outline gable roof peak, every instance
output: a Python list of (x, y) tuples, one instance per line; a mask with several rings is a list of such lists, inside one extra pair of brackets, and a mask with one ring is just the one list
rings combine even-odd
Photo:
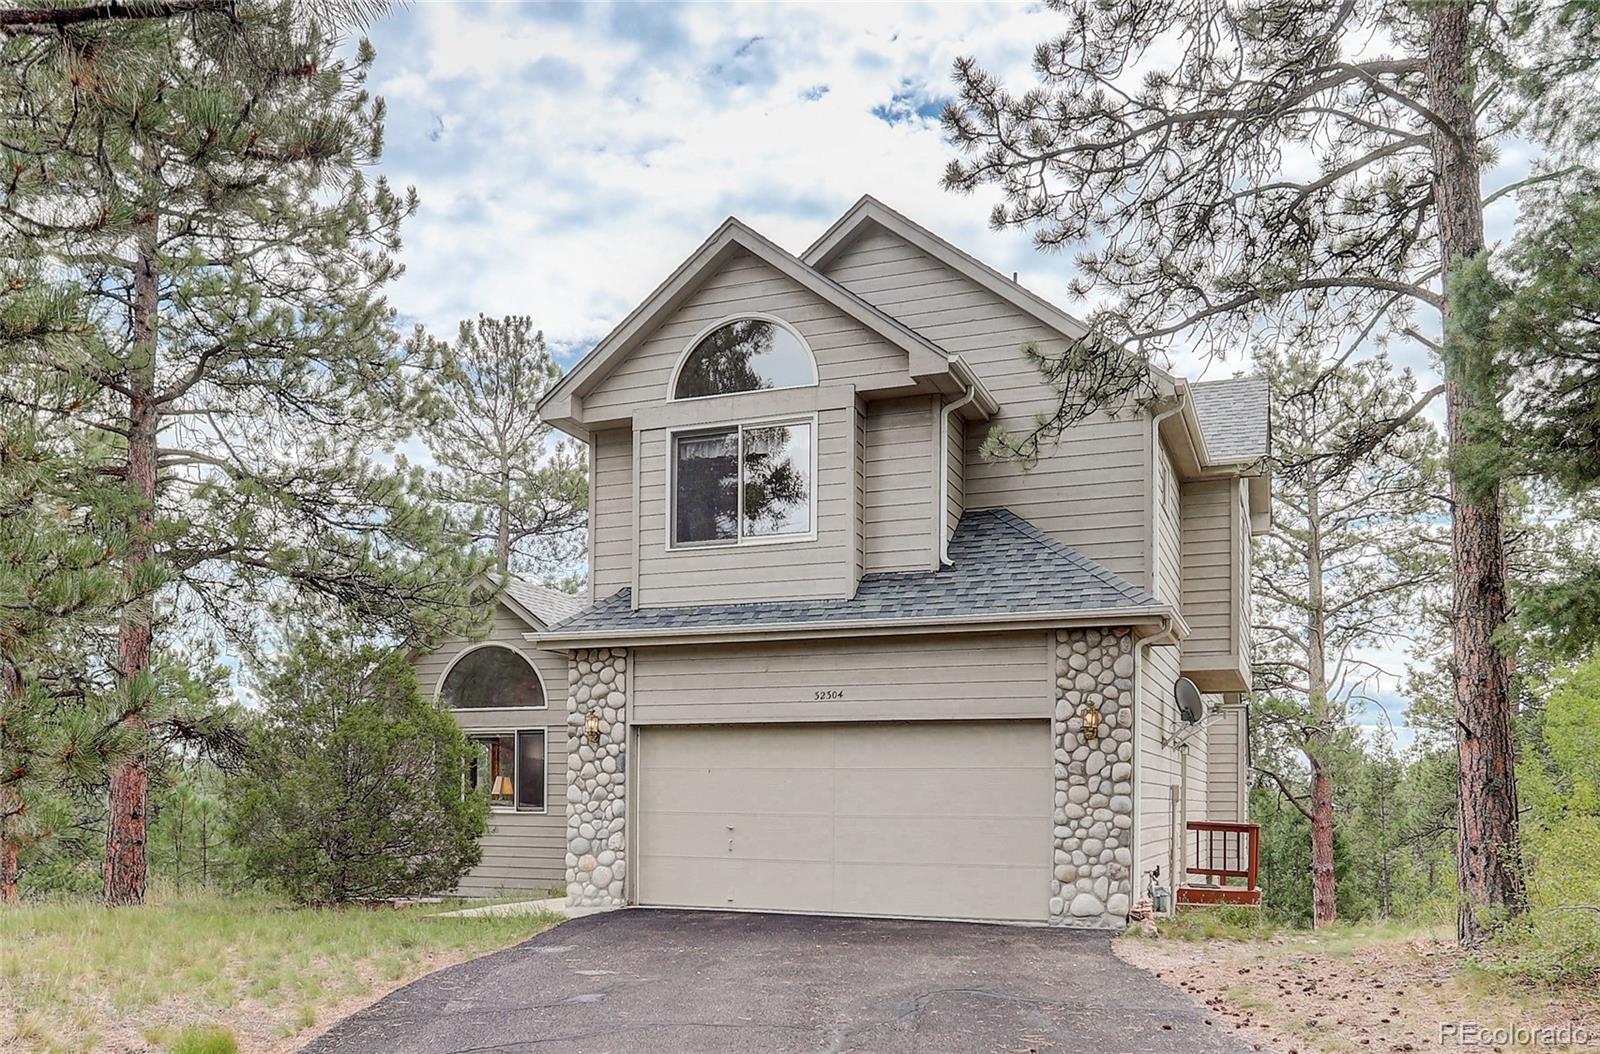
[(1075, 339), (1087, 335), (1088, 327), (1079, 319), (870, 194), (865, 194), (800, 255), (807, 264), (821, 271), (869, 224), (882, 228), (1065, 336)]
[(679, 306), (732, 251), (744, 250), (908, 354), (909, 374), (914, 378), (938, 376), (952, 371), (951, 356), (937, 344), (799, 259), (731, 214), (647, 297), (546, 393), (536, 409), (545, 420), (584, 439), (586, 430), (574, 401), (602, 380), (667, 314)]

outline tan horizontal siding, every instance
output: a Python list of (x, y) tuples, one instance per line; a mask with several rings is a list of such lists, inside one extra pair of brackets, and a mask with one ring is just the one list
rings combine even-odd
[(1183, 646), (1188, 656), (1226, 656), (1234, 653), (1234, 589), (1231, 484), (1227, 481), (1203, 481), (1183, 484), (1181, 491), (1183, 613), (1192, 631)]
[(1230, 704), (1208, 730), (1208, 764), (1207, 811), (1209, 819), (1227, 821), (1243, 821), (1247, 819), (1245, 787), (1247, 761), (1245, 757), (1244, 707)]
[(633, 549), (632, 510), (633, 506), (632, 435), (627, 429), (598, 432), (593, 436), (594, 452), (594, 516), (592, 521), (590, 558), (592, 591), (591, 601), (603, 598), (632, 585)]
[[(1114, 419), (1102, 414), (1069, 430), (1058, 443), (1047, 447), (1031, 471), (1012, 461), (987, 462), (979, 452), (991, 428), (980, 425), (965, 430), (964, 506), (968, 508), (1005, 506), (1065, 543), (1134, 581), (1147, 582), (1145, 528), (1149, 513), (1145, 480), (1148, 451), (1148, 416), (1139, 410)], [(1000, 415), (992, 424), (1017, 433), (1031, 428), (1036, 415), (1052, 411), (1055, 399), (1036, 368), (1023, 357), (1021, 347), (1031, 341), (1048, 354), (1066, 349), (1069, 340), (945, 265), (881, 229), (872, 228), (846, 247), (826, 269), (832, 278), (968, 362), (1001, 404)]]
[(635, 408), (666, 402), (671, 374), (690, 341), (705, 327), (725, 317), (750, 312), (774, 315), (792, 324), (816, 354), (819, 377), (823, 384), (854, 383), (861, 388), (904, 383), (906, 355), (836, 308), (749, 254), (740, 252), (710, 277), (624, 361), (584, 397), (584, 411), (599, 418), (628, 416)]
[(1156, 502), (1154, 594), (1159, 600), (1176, 604), (1181, 602), (1183, 576), (1179, 484), (1170, 456), (1165, 447), (1158, 444), (1155, 462), (1157, 504)]
[[(1209, 789), (1208, 769), (1209, 761), (1209, 736), (1212, 725), (1207, 725), (1204, 729), (1195, 733), (1188, 741), (1187, 781), (1185, 799), (1188, 820), (1195, 821), (1208, 819)], [(1220, 701), (1219, 696), (1208, 694), (1202, 697), (1208, 714)]]
[[(981, 635), (931, 635), (924, 637), (636, 649), (633, 659), (634, 721), (639, 724), (1029, 717), (1048, 716), (1054, 708), (1050, 655), (1043, 632)], [(817, 699), (818, 693), (843, 692), (842, 699)]]
[(854, 497), (854, 474), (851, 456), (852, 413), (849, 405), (818, 411), (815, 437), (817, 469), (813, 495), (818, 529), (815, 540), (677, 549), (668, 548), (670, 461), (670, 437), (666, 428), (640, 432), (640, 515), (638, 605), (649, 607), (783, 599), (844, 597), (851, 590), (850, 569), (853, 558), (851, 520)]
[(931, 485), (935, 454), (932, 441), (937, 400), (926, 396), (869, 403), (866, 421), (866, 472), (864, 525), (866, 540), (866, 572), (932, 569), (933, 565), (932, 534), (937, 499)]

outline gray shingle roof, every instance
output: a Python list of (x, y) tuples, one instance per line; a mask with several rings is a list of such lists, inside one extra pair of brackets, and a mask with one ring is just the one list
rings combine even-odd
[(950, 543), (951, 564), (936, 571), (883, 572), (864, 575), (855, 596), (849, 599), (759, 602), (631, 609), (631, 593), (626, 588), (596, 603), (577, 617), (550, 628), (551, 635), (561, 637), (682, 630), (952, 618), (970, 618), (974, 623), (1020, 615), (1135, 608), (1158, 604), (1148, 593), (1052, 538), (1007, 509), (967, 510)]
[(536, 617), (547, 626), (572, 617), (584, 608), (584, 603), (581, 597), (511, 576), (505, 585), (505, 593), (514, 601)]
[(1252, 461), (1265, 457), (1269, 451), (1270, 406), (1269, 389), (1264, 378), (1242, 377), (1190, 384), (1190, 388), (1208, 455), (1213, 463)]

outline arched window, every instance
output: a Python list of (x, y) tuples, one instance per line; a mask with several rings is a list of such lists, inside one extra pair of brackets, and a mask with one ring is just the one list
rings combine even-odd
[(496, 644), (477, 648), (463, 655), (450, 670), (440, 689), (440, 700), (446, 707), (462, 709), (545, 707), (546, 703), (542, 682), (528, 660), (510, 648)]
[(729, 322), (716, 328), (695, 343), (679, 366), (672, 398), (683, 399), (815, 385), (818, 381), (815, 363), (811, 353), (802, 340), (786, 326), (769, 319), (754, 317)]

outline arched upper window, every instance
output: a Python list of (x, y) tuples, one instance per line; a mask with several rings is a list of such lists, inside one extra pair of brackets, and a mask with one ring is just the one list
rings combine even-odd
[(496, 644), (477, 648), (463, 655), (450, 670), (440, 689), (440, 700), (446, 707), (462, 709), (545, 707), (546, 703), (542, 682), (528, 660), (510, 648)]
[(694, 344), (679, 367), (673, 393), (675, 400), (784, 388), (810, 386), (818, 382), (814, 359), (803, 341), (788, 327), (766, 318), (752, 317), (733, 321), (717, 327)]

